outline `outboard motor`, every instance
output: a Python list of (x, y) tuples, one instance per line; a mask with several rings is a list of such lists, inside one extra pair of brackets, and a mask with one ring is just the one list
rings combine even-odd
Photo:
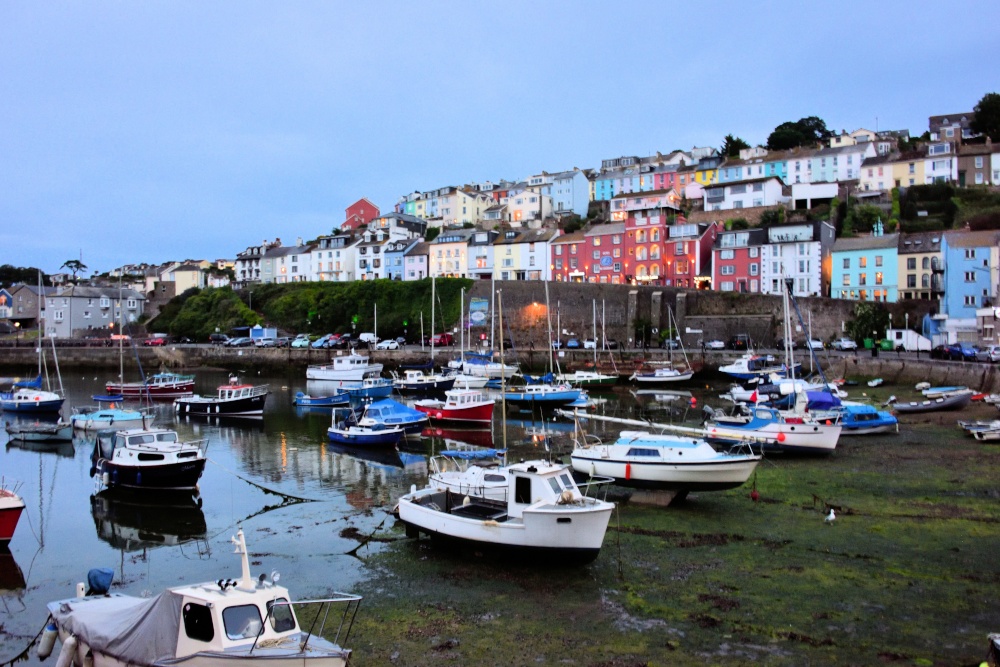
[(85, 595), (107, 595), (110, 589), (114, 574), (113, 570), (109, 568), (93, 568), (88, 573), (87, 577), (88, 589)]
[(708, 405), (704, 405), (702, 409), (703, 417), (702, 423), (706, 422), (715, 417), (715, 411), (712, 407)]

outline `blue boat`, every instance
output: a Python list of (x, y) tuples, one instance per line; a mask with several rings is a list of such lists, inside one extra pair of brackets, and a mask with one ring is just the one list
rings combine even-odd
[(153, 416), (147, 411), (128, 408), (122, 406), (123, 396), (95, 395), (91, 398), (97, 402), (97, 406), (74, 407), (70, 421), (74, 430), (91, 431), (96, 431), (104, 429), (112, 429), (119, 430), (137, 428), (149, 428), (153, 420)]
[(35, 413), (59, 412), (65, 399), (58, 393), (41, 389), (42, 385), (42, 379), (40, 375), (33, 380), (27, 380), (15, 381), (9, 391), (0, 392), (0, 409), (6, 412)]
[(568, 385), (529, 385), (516, 390), (509, 390), (503, 395), (506, 402), (522, 407), (562, 407), (581, 399), (581, 390)]
[(391, 399), (384, 399), (368, 404), (358, 424), (364, 426), (401, 427), (406, 435), (419, 435), (429, 422), (429, 417), (423, 413)]
[(293, 405), (300, 407), (320, 407), (325, 408), (329, 407), (346, 406), (350, 403), (350, 395), (346, 392), (338, 392), (332, 395), (326, 396), (311, 396), (298, 391), (293, 400)]
[(337, 444), (357, 446), (382, 446), (393, 447), (397, 445), (404, 436), (403, 428), (399, 426), (389, 426), (374, 424), (359, 424), (352, 408), (333, 408), (332, 423), (327, 432), (330, 441)]
[(898, 431), (898, 419), (888, 411), (877, 410), (874, 406), (866, 404), (848, 403), (840, 406), (837, 410), (840, 414), (840, 423), (842, 427), (841, 436), (855, 435), (867, 435), (894, 431)]
[(390, 397), (394, 386), (392, 380), (380, 378), (368, 378), (358, 383), (341, 383), (341, 389), (348, 394), (352, 400), (369, 399), (378, 399)]

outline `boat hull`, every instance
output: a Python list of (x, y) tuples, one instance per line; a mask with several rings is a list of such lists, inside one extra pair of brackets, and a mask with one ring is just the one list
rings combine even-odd
[(5, 412), (10, 412), (27, 414), (38, 413), (48, 413), (59, 412), (64, 402), (63, 398), (47, 400), (0, 400), (0, 408)]
[(262, 415), (268, 394), (261, 394), (254, 396), (245, 397), (229, 400), (222, 400), (215, 398), (205, 398), (197, 397), (176, 399), (175, 404), (175, 411), (180, 415), (227, 416), (253, 416)]
[(187, 381), (180, 381), (173, 383), (152, 384), (136, 383), (106, 383), (106, 390), (108, 394), (118, 395), (129, 398), (173, 399), (193, 395), (195, 384), (194, 379)]
[(745, 460), (689, 463), (661, 462), (639, 462), (626, 458), (603, 458), (599, 452), (585, 452), (575, 451), (571, 456), (572, 466), (576, 472), (593, 476), (613, 477), (617, 485), (636, 488), (669, 490), (710, 491), (725, 490), (740, 487), (747, 481), (759, 462), (760, 457), (749, 457)]
[(329, 441), (335, 444), (351, 446), (367, 446), (390, 447), (396, 446), (404, 435), (403, 429), (396, 429), (366, 433), (354, 433), (332, 428), (327, 431)]
[(166, 465), (123, 465), (104, 459), (97, 461), (94, 470), (95, 474), (106, 475), (106, 484), (108, 488), (117, 488), (139, 490), (191, 490), (195, 489), (205, 467), (206, 459), (202, 458), (197, 460), (183, 461)]
[(632, 379), (640, 385), (657, 385), (670, 384), (689, 380), (693, 377), (694, 371), (686, 371), (674, 375), (638, 374), (633, 375)]
[(58, 423), (14, 424), (7, 424), (6, 429), (10, 440), (24, 442), (58, 442), (71, 441), (73, 436), (73, 427), (71, 423), (60, 422)]
[(395, 386), (397, 393), (412, 395), (430, 393), (442, 393), (452, 389), (455, 384), (455, 378), (449, 378), (445, 379), (423, 382), (416, 382), (410, 383), (399, 381)]
[(707, 423), (705, 439), (714, 444), (735, 445), (750, 439), (758, 439), (761, 447), (767, 451), (778, 451), (790, 453), (827, 454), (835, 450), (842, 428), (839, 424), (835, 426), (804, 424), (770, 424), (754, 429), (743, 429), (732, 426)]
[(0, 546), (6, 546), (12, 538), (24, 508), (24, 504), (15, 496), (9, 499), (5, 495), (0, 502)]
[(902, 414), (920, 413), (963, 409), (971, 403), (972, 392), (968, 392), (954, 395), (934, 398), (920, 402), (898, 403), (892, 406), (895, 411)]
[(152, 419), (143, 415), (135, 416), (119, 416), (95, 414), (93, 415), (75, 415), (70, 419), (73, 429), (88, 432), (112, 428), (118, 429), (145, 428)]
[(491, 423), (495, 403), (489, 403), (476, 406), (450, 409), (445, 407), (443, 403), (439, 405), (429, 405), (413, 404), (415, 409), (427, 415), (432, 422), (453, 423), (470, 423), (487, 424)]

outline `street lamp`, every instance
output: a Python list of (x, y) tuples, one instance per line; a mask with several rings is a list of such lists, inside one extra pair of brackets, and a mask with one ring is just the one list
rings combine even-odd
[(18, 347), (19, 343), (20, 326), (20, 322), (14, 322), (15, 334), (15, 348)]

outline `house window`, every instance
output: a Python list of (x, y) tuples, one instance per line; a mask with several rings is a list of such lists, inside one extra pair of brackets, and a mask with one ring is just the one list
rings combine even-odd
[(570, 258), (570, 263), (569, 265), (571, 269), (576, 269), (578, 265), (577, 260), (577, 258), (573, 257)]
[(759, 253), (759, 248), (755, 247), (751, 247), (753, 248), (749, 248), (749, 252), (748, 254), (750, 258), (757, 258)]
[(883, 264), (883, 256), (879, 255), (875, 257), (875, 266), (880, 268)]
[(976, 307), (976, 299), (975, 295), (964, 295), (964, 305), (970, 307)]
[(578, 245), (574, 244), (570, 246), (570, 254), (574, 255), (577, 254), (577, 246)]
[(975, 157), (975, 168), (978, 169), (982, 169), (983, 167), (983, 158), (982, 156), (979, 156)]
[(843, 261), (843, 269), (850, 269), (850, 258), (844, 258)]
[(54, 311), (54, 320), (58, 322), (59, 321), (63, 321), (64, 317), (63, 316), (63, 311), (61, 310), (58, 310)]
[(916, 258), (908, 258), (907, 261), (907, 270), (915, 270), (916, 268)]
[(975, 273), (972, 271), (966, 271), (965, 273), (964, 271), (965, 282), (975, 282), (976, 280)]
[(621, 248), (613, 248), (612, 253), (613, 257), (618, 258), (622, 257), (621, 256)]
[(859, 260), (859, 268), (866, 268), (867, 266), (867, 257), (860, 257)]
[(966, 248), (964, 251), (964, 255), (965, 259), (975, 259), (975, 249), (973, 248)]
[(849, 274), (845, 274), (844, 273), (842, 282), (843, 286), (850, 286), (851, 282)]
[(875, 284), (880, 286), (883, 282), (883, 273), (881, 272), (876, 272), (875, 275)]
[(91, 313), (88, 309), (88, 311), (84, 311), (83, 316), (86, 319), (90, 319), (91, 317)]
[(689, 260), (677, 260), (675, 267), (675, 274), (684, 274), (688, 273), (689, 267)]
[(599, 236), (595, 236), (594, 238), (593, 236), (593, 247), (597, 247), (601, 245), (601, 239)]
[(612, 243), (618, 245), (616, 244), (621, 244), (621, 235), (613, 235), (612, 238)]
[(720, 259), (725, 260), (730, 260), (734, 259), (734, 250), (720, 250)]
[(722, 266), (720, 271), (721, 275), (727, 276), (734, 275), (735, 271), (735, 267), (731, 265)]
[(613, 271), (616, 272), (620, 273), (621, 271), (621, 263), (617, 262), (613, 264)]
[(758, 275), (759, 265), (756, 263), (751, 263), (749, 266), (749, 274), (753, 276), (754, 276)]
[(866, 285), (866, 273), (863, 272), (859, 274), (859, 278), (858, 283), (860, 285)]
[(562, 247), (561, 245), (557, 245), (555, 249), (555, 255), (560, 257), (563, 253), (562, 252)]
[(907, 279), (907, 288), (916, 288), (916, 274), (908, 274)]
[(596, 260), (600, 259), (601, 252), (598, 250), (594, 250), (592, 254), (592, 258)]

